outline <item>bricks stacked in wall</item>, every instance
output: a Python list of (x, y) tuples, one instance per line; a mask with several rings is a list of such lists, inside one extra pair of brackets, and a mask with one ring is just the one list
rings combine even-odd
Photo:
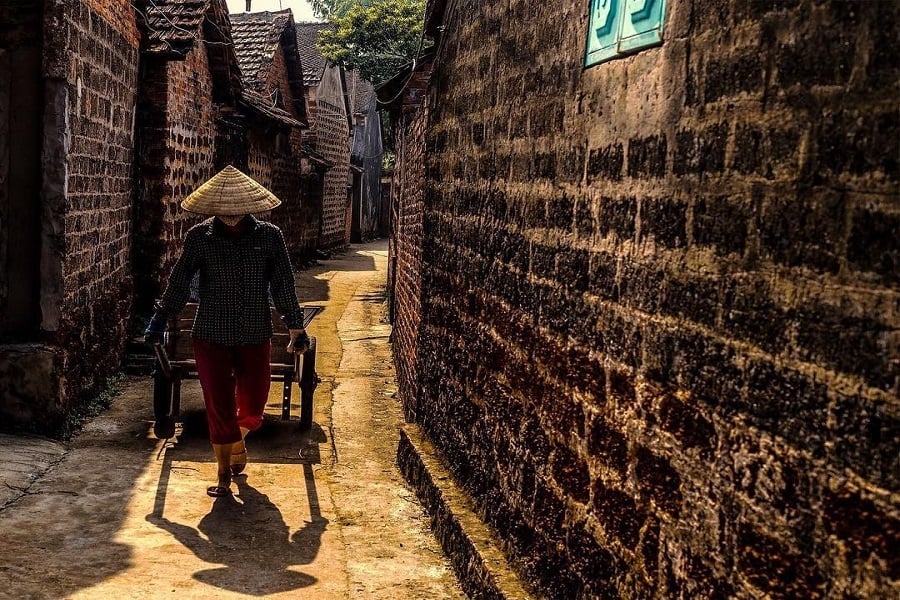
[(394, 315), (392, 335), (399, 390), (398, 394), (402, 401), (405, 416), (408, 421), (416, 421), (416, 404), (419, 394), (419, 377), (417, 345), (421, 314), (423, 225), (424, 209), (425, 173), (425, 136), (426, 114), (421, 110), (410, 123), (403, 123), (402, 128), (406, 135), (397, 135), (400, 144), (395, 172), (398, 176), (398, 185), (394, 188), (397, 199), (395, 203), (397, 211), (392, 220), (391, 244)]
[(204, 218), (181, 209), (180, 202), (216, 172), (216, 108), (213, 102), (213, 85), (205, 44), (196, 44), (183, 61), (162, 62), (152, 58), (147, 60), (146, 75), (142, 80), (142, 101), (139, 126), (141, 135), (136, 230), (137, 235), (135, 269), (139, 305), (146, 312), (155, 298), (159, 297), (178, 256), (187, 230)]
[[(302, 129), (294, 128), (287, 132), (281, 132), (281, 141), (277, 141), (279, 133), (273, 130), (256, 133), (256, 139), (251, 143), (250, 170), (252, 176), (265, 178), (259, 180), (272, 190), (284, 203), (269, 215), (269, 219), (282, 229), (291, 254), (297, 256), (309, 255), (314, 248), (317, 240), (309, 234), (310, 227), (314, 229), (317, 236), (318, 225), (315, 213), (302, 196), (301, 175)], [(294, 95), (290, 85), (287, 65), (284, 58), (283, 48), (279, 46), (276, 51), (262, 92), (267, 95), (277, 90), (283, 100), (283, 107), (297, 119), (302, 121), (302, 115), (297, 114), (294, 104)]]
[(334, 165), (325, 173), (323, 185), (322, 218), (320, 245), (324, 247), (344, 246), (349, 243), (347, 221), (350, 207), (348, 191), (349, 175), (349, 149), (347, 117), (343, 109), (319, 97), (316, 119), (317, 150), (322, 154)]
[(57, 342), (67, 356), (65, 396), (76, 401), (83, 392), (96, 386), (118, 366), (127, 331), (132, 295), (131, 271), (133, 130), (138, 72), (138, 50), (135, 24), (129, 3), (109, 1), (72, 2), (62, 13), (65, 22), (53, 25), (66, 31), (66, 35), (45, 40), (45, 44), (66, 44), (70, 63), (68, 78), (68, 106), (67, 204), (64, 216), (65, 253), (62, 263), (64, 296)]
[(770, 3), (671, 1), (664, 46), (583, 71), (587, 3), (463, 0), (450, 13), (431, 92), (422, 269), (421, 322), (418, 341), (399, 337), (398, 373), (415, 366), (423, 379), (420, 398), (404, 398), (508, 546), (528, 578), (545, 597), (815, 597), (835, 596), (885, 597), (897, 592), (900, 509), (898, 366), (898, 182), (897, 65), (889, 50), (899, 11), (892, 3)]

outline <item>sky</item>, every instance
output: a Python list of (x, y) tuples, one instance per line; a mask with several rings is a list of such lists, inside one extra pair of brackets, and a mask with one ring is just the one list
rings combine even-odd
[[(252, 0), (252, 4), (251, 8), (252, 12), (273, 11), (290, 8), (292, 11), (295, 21), (319, 21), (314, 15), (306, 0)], [(230, 13), (241, 13), (246, 11), (246, 0), (226, 0)]]

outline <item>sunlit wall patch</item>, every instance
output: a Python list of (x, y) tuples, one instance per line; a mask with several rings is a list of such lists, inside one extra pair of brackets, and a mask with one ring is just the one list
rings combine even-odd
[(665, 0), (590, 0), (590, 18), (585, 63), (587, 67), (661, 44), (663, 40), (663, 25), (665, 14)]

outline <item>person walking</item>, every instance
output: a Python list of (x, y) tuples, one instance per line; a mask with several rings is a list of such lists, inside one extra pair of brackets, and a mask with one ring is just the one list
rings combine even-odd
[(270, 296), (290, 332), (289, 352), (303, 352), (310, 344), (303, 326), (303, 318), (294, 287), (293, 270), (281, 230), (271, 223), (256, 219), (252, 214), (270, 211), (282, 202), (263, 186), (229, 164), (180, 203), (184, 210), (212, 217), (189, 229), (185, 238), (182, 252), (169, 278), (166, 289), (146, 330), (144, 339), (149, 343), (161, 343), (169, 318), (177, 316), (187, 303), (195, 275), (199, 275), (199, 303), (192, 329), (193, 348), (199, 380), (202, 388), (210, 439), (217, 463), (217, 483), (206, 490), (209, 497), (231, 496), (231, 477), (242, 472), (247, 464), (246, 434), (261, 426), (270, 386), (270, 355), (273, 330), (270, 308)]

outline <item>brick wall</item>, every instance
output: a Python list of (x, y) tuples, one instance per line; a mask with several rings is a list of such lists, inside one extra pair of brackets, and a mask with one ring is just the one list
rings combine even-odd
[(141, 103), (139, 115), (140, 140), (139, 149), (140, 154), (135, 245), (135, 270), (138, 310), (148, 312), (154, 299), (160, 296), (181, 250), (184, 237), (188, 229), (206, 217), (195, 215), (182, 209), (179, 204), (189, 194), (217, 172), (217, 128), (215, 120), (217, 109), (213, 101), (213, 85), (205, 44), (196, 44), (183, 61), (163, 61), (155, 57), (146, 57), (145, 75), (141, 82)]
[(349, 242), (349, 196), (348, 192), (350, 155), (349, 140), (349, 128), (338, 67), (327, 67), (316, 95), (315, 128), (316, 150), (335, 166), (328, 169), (323, 178), (322, 221), (319, 245), (324, 248), (346, 246)]
[(90, 389), (118, 367), (128, 327), (131, 306), (132, 284), (130, 264), (133, 198), (133, 128), (138, 72), (138, 51), (134, 18), (128, 2), (110, 1), (75, 3), (67, 14), (69, 31), (68, 43), (72, 58), (68, 98), (67, 209), (64, 220), (66, 251), (62, 266), (64, 277), (64, 297), (58, 334), (60, 343), (69, 355), (66, 378), (70, 395), (76, 396), (82, 387)]
[(91, 8), (93, 13), (99, 16), (108, 23), (115, 24), (118, 33), (133, 47), (138, 47), (140, 39), (140, 32), (134, 17), (134, 8), (131, 0), (84, 0), (84, 4)]
[(15, 343), (0, 350), (0, 418), (4, 426), (53, 433), (65, 432), (66, 416), (118, 368), (127, 333), (132, 293), (130, 265), (132, 207), (133, 123), (138, 73), (138, 53), (134, 19), (129, 3), (76, 1), (44, 4), (40, 13), (34, 13), (34, 3), (3, 5), (5, 24), (9, 15), (29, 13), (27, 32), (40, 31), (40, 45), (25, 44), (37, 53), (23, 52), (16, 40), (0, 34), (0, 42), (15, 61), (14, 103), (1, 102), (6, 123), (31, 123), (31, 130), (19, 132), (20, 139), (0, 140), (0, 154), (15, 153), (13, 183), (28, 186), (28, 197), (18, 197), (11, 208), (24, 219), (14, 219), (16, 245), (8, 250), (27, 257), (33, 270), (11, 273), (18, 303), (28, 294), (36, 319), (25, 328), (8, 322)]
[[(289, 133), (282, 134), (282, 141), (278, 144), (275, 132), (257, 133), (250, 147), (250, 167), (252, 171), (256, 162), (262, 176), (262, 164), (269, 163), (269, 183), (264, 183), (284, 202), (281, 206), (270, 214), (269, 219), (283, 230), (289, 251), (296, 257), (309, 257), (315, 249), (318, 239), (319, 219), (313, 205), (302, 195), (301, 168), (301, 157), (303, 134), (301, 128), (292, 128)], [(283, 100), (283, 107), (297, 119), (301, 119), (294, 107), (294, 96), (289, 81), (289, 73), (282, 46), (278, 46), (264, 88), (264, 95), (277, 89)]]
[[(395, 337), (404, 404), (444, 453), (525, 577), (548, 598), (890, 597), (900, 588), (900, 463), (898, 232), (898, 68), (891, 49), (899, 20), (895, 2), (669, 0), (664, 46), (583, 70), (588, 3), (459, 0), (447, 15), (430, 98), (421, 288), (399, 293), (398, 315), (422, 302), (418, 340), (400, 319)], [(415, 252), (397, 247), (397, 259)]]
[(391, 299), (392, 307), (392, 340), (399, 390), (398, 395), (402, 398), (405, 416), (408, 421), (416, 421), (419, 377), (417, 347), (421, 315), (423, 226), (425, 179), (425, 129), (427, 121), (426, 110), (413, 114), (401, 124), (395, 136), (397, 143), (394, 175), (395, 179), (391, 192), (394, 197), (392, 204), (391, 230), (389, 239)]

